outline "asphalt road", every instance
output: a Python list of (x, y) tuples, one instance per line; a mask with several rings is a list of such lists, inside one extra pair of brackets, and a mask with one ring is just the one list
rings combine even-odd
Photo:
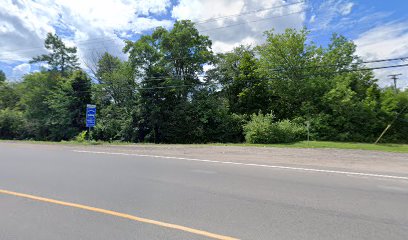
[[(334, 239), (408, 239), (408, 180), (345, 174), (337, 174), (289, 169), (258, 167), (247, 165), (224, 164), (145, 156), (104, 154), (88, 152), (75, 152), (75, 147), (0, 143), (0, 189), (108, 210), (148, 219), (239, 239), (299, 239), (303, 240)], [(200, 234), (97, 212), (0, 192), (0, 239), (96, 239), (214, 239)]]

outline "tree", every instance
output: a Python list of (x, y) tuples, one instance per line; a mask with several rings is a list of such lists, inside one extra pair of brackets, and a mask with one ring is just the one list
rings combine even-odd
[(177, 21), (174, 25), (173, 29), (169, 31), (163, 28), (159, 27), (150, 35), (142, 36), (137, 42), (132, 42), (128, 41), (124, 49), (124, 53), (129, 53), (129, 61), (134, 70), (135, 75), (140, 82), (140, 97), (139, 104), (140, 108), (139, 119), (139, 140), (143, 141), (147, 140), (157, 142), (170, 141), (170, 128), (176, 125), (173, 115), (176, 109), (184, 107), (193, 100), (195, 95), (202, 84), (199, 78), (199, 74), (203, 73), (203, 66), (211, 61), (213, 56), (211, 49), (211, 42), (207, 36), (200, 35), (194, 24), (190, 21)]
[[(48, 34), (45, 44), (50, 54), (36, 57), (33, 62), (45, 61), (51, 70), (27, 74), (21, 82), (8, 82), (0, 70), (0, 138), (50, 140), (58, 141), (72, 139), (85, 129), (85, 108), (88, 103), (96, 104), (98, 109), (97, 123), (92, 135), (97, 140), (139, 141), (169, 143), (242, 142), (245, 136), (248, 142), (290, 142), (304, 139), (306, 122), (310, 123), (310, 133), (313, 140), (357, 141), (372, 142), (379, 136), (386, 126), (391, 125), (381, 141), (408, 143), (408, 90), (395, 92), (390, 88), (380, 88), (372, 71), (366, 70), (361, 59), (356, 54), (356, 45), (345, 37), (334, 34), (327, 46), (318, 46), (309, 40), (307, 30), (288, 29), (282, 33), (267, 30), (265, 43), (259, 46), (239, 46), (232, 51), (214, 56), (209, 37), (200, 34), (191, 21), (177, 21), (171, 30), (159, 27), (150, 34), (142, 36), (136, 41), (127, 41), (123, 50), (129, 57), (127, 61), (106, 53), (94, 58), (92, 71), (94, 83), (85, 72), (77, 70), (76, 48), (68, 48), (57, 35)], [(203, 71), (210, 65), (211, 70)]]
[(72, 89), (72, 101), (70, 105), (70, 112), (74, 115), (73, 122), (73, 126), (80, 131), (84, 130), (86, 121), (85, 117), (86, 105), (91, 103), (92, 87), (91, 79), (87, 75), (85, 72), (77, 70), (70, 77), (68, 81)]
[(50, 69), (54, 71), (59, 71), (63, 76), (67, 76), (70, 72), (78, 68), (79, 64), (78, 63), (78, 58), (76, 55), (77, 51), (77, 47), (67, 47), (63, 41), (59, 38), (57, 34), (48, 33), (45, 42), (45, 48), (51, 53), (41, 55), (33, 58), (29, 63), (45, 62), (48, 64)]
[(0, 85), (6, 81), (6, 77), (4, 72), (1, 70), (0, 71)]
[(109, 54), (105, 53), (100, 59), (97, 64), (96, 74), (100, 84), (95, 85), (95, 90), (94, 99), (100, 111), (96, 127), (95, 126), (94, 136), (104, 140), (116, 140), (133, 141), (137, 140), (136, 114), (139, 108), (137, 103), (138, 95), (136, 90), (137, 84), (135, 81), (134, 71), (131, 64)]
[(273, 30), (265, 32), (267, 38), (265, 44), (261, 45), (256, 48), (260, 56), (259, 65), (259, 72), (261, 76), (269, 81), (271, 93), (275, 98), (271, 105), (270, 109), (274, 111), (274, 115), (278, 119), (292, 118), (301, 115), (302, 104), (312, 98), (307, 90), (310, 82), (308, 77), (310, 68), (316, 63), (319, 56), (319, 50), (313, 44), (307, 45), (306, 42), (308, 33), (305, 29), (298, 31), (294, 29), (287, 29), (283, 34), (276, 34)]
[(21, 93), (18, 88), (21, 87), (19, 83), (6, 82), (2, 84), (0, 84), (0, 109), (4, 109), (8, 108), (12, 109), (16, 108), (20, 99), (21, 95)]
[(395, 90), (392, 88), (386, 88), (382, 90), (380, 98), (381, 98), (380, 109), (381, 107), (380, 123), (382, 123), (381, 128), (377, 133), (377, 138), (382, 131), (389, 123), (391, 126), (382, 139), (381, 142), (397, 142), (408, 143), (408, 137), (406, 133), (408, 132), (408, 89), (395, 93)]
[(52, 93), (56, 91), (62, 78), (60, 74), (56, 72), (43, 72), (31, 73), (24, 76), (21, 86), (22, 95), (19, 104), (24, 112), (24, 116), (27, 121), (27, 137), (39, 140), (51, 140), (50, 133), (50, 107), (48, 99)]
[(46, 104), (48, 104), (49, 112), (48, 111), (49, 137), (52, 140), (67, 140), (71, 139), (82, 131), (86, 129), (85, 124), (86, 120), (85, 118), (86, 104), (91, 103), (91, 80), (83, 71), (76, 71), (68, 78), (64, 78), (60, 80), (55, 88), (46, 99)]
[(98, 61), (96, 65), (96, 74), (95, 74), (99, 82), (103, 84), (104, 83), (109, 79), (109, 75), (110, 75), (115, 71), (116, 71), (121, 63), (121, 60), (117, 57), (115, 57), (110, 54), (106, 52), (105, 52)]
[(217, 56), (216, 67), (208, 72), (209, 78), (214, 80), (223, 86), (222, 93), (228, 100), (229, 106), (232, 113), (243, 114), (247, 114), (258, 113), (259, 111), (268, 112), (273, 98), (269, 88), (269, 83), (265, 78), (261, 78), (258, 72), (259, 68), (259, 62), (255, 55), (254, 50), (248, 46), (239, 46), (232, 51), (224, 54), (220, 54)]
[(19, 111), (7, 108), (5, 109), (0, 109), (0, 139), (21, 139), (24, 135), (25, 120), (23, 116), (23, 113)]

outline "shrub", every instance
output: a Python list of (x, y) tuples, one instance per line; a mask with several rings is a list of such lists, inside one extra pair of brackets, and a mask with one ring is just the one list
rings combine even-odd
[(244, 125), (245, 140), (249, 143), (267, 144), (268, 143), (286, 143), (295, 142), (300, 140), (305, 137), (306, 132), (306, 128), (302, 125), (294, 123), (289, 120), (285, 120), (277, 122), (274, 122), (274, 118), (272, 114), (265, 114), (267, 115), (259, 114), (253, 114), (250, 121)]
[(83, 131), (79, 133), (74, 139), (74, 141), (79, 142), (81, 143), (86, 141), (87, 131)]
[(0, 110), (0, 139), (19, 139), (23, 137), (24, 136), (25, 124), (25, 120), (23, 116), (22, 112), (5, 108), (7, 109)]

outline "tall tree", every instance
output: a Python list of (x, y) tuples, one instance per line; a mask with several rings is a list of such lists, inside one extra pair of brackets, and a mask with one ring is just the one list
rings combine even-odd
[(137, 84), (135, 81), (134, 71), (130, 63), (122, 60), (109, 54), (105, 53), (100, 59), (97, 64), (96, 75), (100, 84), (96, 84), (94, 98), (95, 102), (100, 110), (97, 125), (94, 132), (97, 137), (106, 140), (116, 140), (133, 141), (137, 140), (136, 114), (139, 108), (137, 103), (138, 95), (136, 90)]
[(46, 103), (48, 106), (48, 122), (49, 138), (52, 140), (67, 140), (71, 139), (81, 131), (85, 130), (85, 114), (86, 104), (91, 103), (91, 80), (83, 71), (76, 71), (68, 78), (64, 78), (58, 81), (56, 88), (47, 96)]
[(28, 137), (31, 137), (38, 140), (51, 140), (49, 127), (50, 125), (50, 106), (48, 102), (49, 96), (58, 89), (58, 85), (62, 78), (61, 77), (60, 73), (54, 72), (46, 72), (41, 72), (33, 73), (25, 75), (21, 84), (21, 91), (24, 93), (21, 97), (20, 104), (24, 112), (24, 116), (27, 120)]
[(67, 47), (60, 37), (56, 34), (48, 33), (45, 42), (45, 48), (50, 51), (50, 53), (41, 55), (33, 58), (29, 63), (45, 62), (48, 64), (51, 70), (61, 72), (61, 74), (65, 76), (72, 71), (78, 69), (79, 63), (78, 65), (77, 48), (75, 47)]
[(174, 124), (173, 114), (178, 106), (184, 106), (190, 102), (201, 85), (199, 76), (203, 71), (204, 64), (208, 63), (212, 60), (213, 56), (211, 48), (211, 42), (207, 36), (200, 35), (194, 24), (190, 21), (177, 21), (172, 30), (169, 31), (163, 28), (158, 28), (150, 35), (144, 36), (135, 42), (127, 42), (123, 52), (129, 53), (129, 60), (140, 82), (140, 136), (140, 140), (147, 139), (156, 142), (169, 141), (169, 130)]
[(4, 83), (6, 81), (6, 77), (4, 72), (1, 70), (0, 71), (0, 84)]
[(268, 112), (273, 98), (270, 90), (269, 89), (269, 84), (266, 78), (261, 78), (258, 72), (259, 68), (259, 61), (255, 55), (255, 51), (249, 46), (239, 46), (230, 52), (218, 55), (215, 68), (209, 71), (209, 78), (214, 79), (223, 86), (222, 93), (228, 100), (230, 109), (233, 113), (244, 114), (248, 114), (257, 113), (261, 111), (265, 113)]

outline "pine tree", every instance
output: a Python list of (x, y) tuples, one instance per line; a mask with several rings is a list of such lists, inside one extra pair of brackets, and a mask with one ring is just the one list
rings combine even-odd
[(78, 69), (79, 64), (78, 63), (78, 58), (76, 55), (77, 51), (77, 47), (67, 47), (58, 35), (54, 34), (48, 33), (45, 42), (45, 48), (50, 51), (50, 53), (41, 55), (33, 58), (29, 63), (45, 62), (48, 64), (50, 69), (54, 71), (59, 71), (62, 75), (67, 76), (71, 72), (76, 69)]

